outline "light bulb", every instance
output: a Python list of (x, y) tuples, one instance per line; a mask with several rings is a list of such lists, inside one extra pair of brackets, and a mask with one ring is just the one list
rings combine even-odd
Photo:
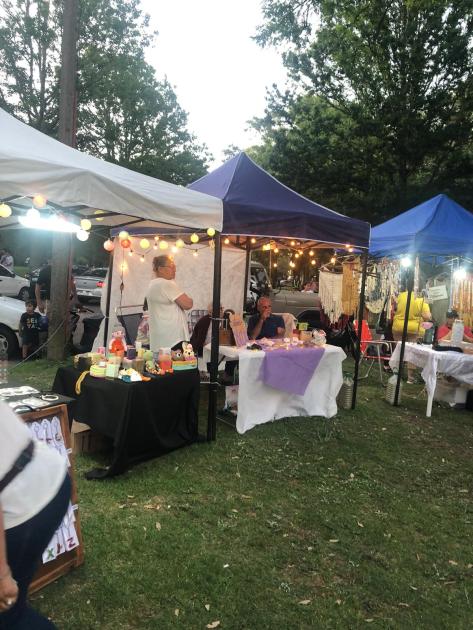
[(273, 251), (275, 252), (273, 253), (277, 253), (275, 254), (279, 253), (279, 250), (276, 246)]
[(330, 261), (333, 265), (336, 261), (336, 258), (334, 257), (333, 256), (330, 260)]
[(103, 245), (104, 249), (109, 252), (113, 251), (115, 246), (113, 241), (109, 239), (105, 241)]
[(193, 233), (190, 238), (190, 241), (195, 244), (199, 242), (199, 236), (195, 233)]
[(155, 243), (155, 245), (153, 245), (153, 249), (156, 250), (158, 249), (158, 247)]
[(273, 267), (276, 268), (277, 268), (278, 264), (277, 266), (277, 263), (273, 263)]
[(173, 254), (175, 254), (179, 251), (177, 247), (176, 246), (172, 246), (171, 250)]
[(296, 259), (299, 258), (299, 253), (296, 253), (295, 256)]
[(317, 264), (316, 263), (316, 262), (313, 258), (311, 261), (312, 266), (313, 265)]
[(0, 217), (3, 218), (7, 218), (11, 216), (12, 212), (11, 207), (5, 203), (1, 203), (0, 206)]
[(295, 242), (293, 239), (290, 244), (291, 244), (292, 248), (293, 247), (295, 246)]
[(162, 240), (160, 241), (159, 242), (159, 248), (162, 250), (164, 250), (168, 248), (168, 244), (167, 241), (163, 240)]
[(225, 238), (224, 240), (224, 244), (227, 245), (231, 244), (230, 243), (230, 242), (229, 238)]
[(82, 229), (82, 230), (87, 231), (91, 229), (92, 225), (91, 221), (89, 219), (85, 218), (80, 221), (80, 225)]
[(149, 249), (150, 245), (150, 243), (148, 239), (144, 238), (140, 241), (140, 247), (144, 250), (145, 250)]
[(198, 257), (198, 252), (196, 251), (194, 251), (193, 254), (194, 257)]
[(314, 256), (314, 251), (312, 250), (309, 251), (309, 256), (312, 256), (310, 257)]
[(84, 242), (88, 240), (89, 236), (89, 232), (88, 232), (85, 230), (81, 229), (77, 231), (76, 236), (78, 240)]
[(351, 253), (354, 251), (354, 248), (350, 246), (348, 249), (348, 252)]
[(214, 236), (216, 231), (215, 230), (213, 227), (209, 227), (207, 230), (207, 234), (209, 237), (213, 237)]
[(45, 207), (47, 202), (46, 198), (42, 195), (38, 194), (33, 197), (33, 203), (36, 208), (43, 208)]
[(460, 281), (465, 280), (467, 276), (467, 272), (466, 269), (462, 268), (457, 268), (454, 273), (454, 277), (455, 279)]
[(178, 248), (183, 248), (185, 245), (184, 240), (180, 238), (176, 241), (175, 246)]
[(256, 243), (256, 238), (252, 237), (254, 238), (251, 238), (251, 243), (254, 244)]
[(131, 258), (133, 256), (133, 252), (130, 250), (128, 254)]
[(120, 231), (118, 236), (119, 240), (122, 240), (130, 238), (129, 237), (129, 233), (125, 230), (121, 230), (123, 231)]
[(143, 263), (145, 262), (145, 258), (143, 254), (140, 258), (140, 262)]
[(38, 210), (32, 207), (27, 211), (26, 216), (29, 221), (35, 221), (39, 220), (41, 216)]

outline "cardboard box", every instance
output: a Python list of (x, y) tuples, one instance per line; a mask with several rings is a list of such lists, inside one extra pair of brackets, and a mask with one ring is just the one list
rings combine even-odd
[(74, 454), (87, 453), (94, 453), (103, 450), (106, 446), (106, 438), (102, 435), (91, 429), (87, 424), (78, 422), (73, 420), (71, 431), (72, 450)]

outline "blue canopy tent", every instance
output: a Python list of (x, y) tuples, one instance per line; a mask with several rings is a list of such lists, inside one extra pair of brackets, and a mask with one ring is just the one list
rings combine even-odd
[(473, 214), (468, 211), (444, 194), (441, 194), (373, 228), (371, 232), (370, 254), (375, 257), (390, 257), (402, 255), (434, 255), (443, 256), (447, 255), (468, 256), (473, 256)]
[[(408, 255), (413, 258), (417, 256), (461, 256), (471, 258), (473, 254), (473, 214), (465, 209), (445, 195), (441, 194), (429, 200), (374, 228), (371, 233), (370, 254), (374, 257), (393, 257), (403, 255)], [(413, 286), (413, 273), (408, 277), (408, 292), (400, 355), (400, 367), (403, 362), (407, 332), (409, 311)], [(394, 402), (397, 406), (399, 395), (402, 369), (399, 369)]]
[[(238, 238), (246, 236), (247, 266), (248, 270), (251, 247), (250, 237), (259, 237), (263, 239), (299, 239), (311, 247), (344, 247), (348, 244), (363, 252), (364, 260), (362, 282), (362, 297), (366, 275), (366, 265), (370, 236), (370, 223), (342, 215), (307, 199), (284, 185), (251, 160), (245, 153), (241, 152), (218, 168), (188, 186), (192, 189), (220, 199), (223, 203), (223, 221), (222, 234)], [(221, 246), (220, 233), (215, 237), (215, 253), (212, 328), (211, 377), (209, 412), (210, 439), (215, 439), (218, 351), (218, 324), (220, 297), (221, 267)], [(244, 295), (246, 291), (248, 280), (246, 271)], [(355, 406), (356, 389), (352, 400)], [(364, 310), (361, 302), (360, 313)], [(252, 247), (259, 247), (259, 242)]]

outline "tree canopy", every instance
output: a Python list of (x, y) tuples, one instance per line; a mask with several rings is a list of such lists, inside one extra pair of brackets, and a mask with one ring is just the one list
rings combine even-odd
[(281, 46), (285, 63), (296, 85), (296, 90), (284, 94), (274, 91), (269, 101), (265, 118), (253, 123), (262, 132), (263, 146), (254, 150), (254, 155), (268, 168), (277, 170), (277, 176), (306, 194), (346, 212), (363, 216), (375, 222), (439, 192), (446, 192), (473, 208), (472, 181), (472, 41), (473, 5), (472, 1), (378, 0), (265, 0), (263, 4), (264, 23), (259, 29), (257, 40), (261, 45)]

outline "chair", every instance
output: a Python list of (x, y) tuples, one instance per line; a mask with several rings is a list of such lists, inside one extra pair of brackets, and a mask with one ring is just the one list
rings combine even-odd
[(284, 321), (285, 327), (285, 337), (293, 338), (292, 337), (295, 324), (295, 316), (290, 313), (274, 313), (274, 315), (278, 315), (282, 317)]
[[(115, 308), (115, 313), (120, 324), (125, 330), (126, 341), (128, 345), (134, 345), (137, 335), (139, 325), (143, 316), (142, 305), (122, 305)], [(140, 312), (125, 313), (124, 310), (140, 308)]]
[(194, 309), (189, 311), (187, 316), (188, 322), (189, 335), (191, 336), (195, 326), (198, 321), (205, 315), (207, 315), (208, 311), (200, 309)]
[[(363, 376), (359, 376), (359, 381), (368, 377), (375, 362), (378, 363), (380, 382), (384, 385), (383, 374), (383, 369), (382, 365), (385, 361), (389, 361), (393, 352), (397, 342), (383, 339), (374, 339), (371, 331), (366, 320), (362, 320), (362, 325), (360, 345), (361, 354), (360, 361), (363, 360), (370, 363), (366, 372)], [(354, 328), (357, 335), (358, 333), (358, 322), (354, 321)]]

